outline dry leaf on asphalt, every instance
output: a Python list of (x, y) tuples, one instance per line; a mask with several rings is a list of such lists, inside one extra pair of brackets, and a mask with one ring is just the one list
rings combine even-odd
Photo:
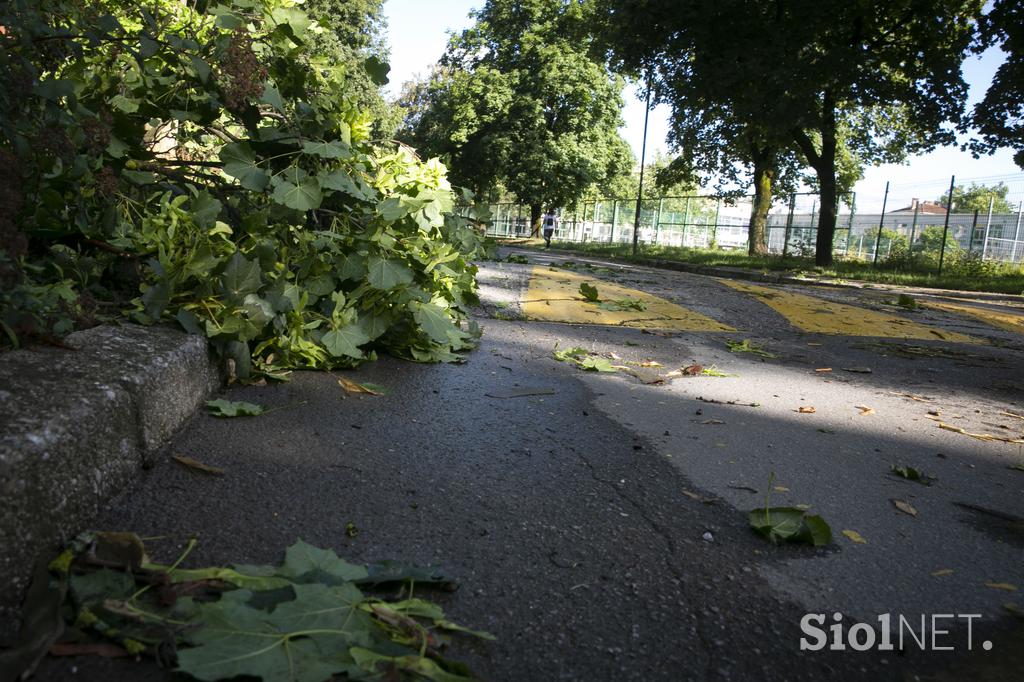
[(704, 497), (702, 496), (687, 490), (681, 490), (682, 493), (689, 498), (707, 505), (715, 504), (718, 501), (714, 498)]
[(783, 486), (774, 486), (773, 489), (778, 492), (788, 492), (791, 490), (787, 487)]
[(708, 424), (712, 425), (719, 424), (725, 424), (726, 422), (716, 419), (706, 419), (708, 420), (704, 420), (700, 423), (704, 424)]
[(857, 405), (856, 408), (860, 410), (860, 416), (865, 416), (870, 415), (875, 413), (875, 410), (873, 408), (863, 405)]
[(816, 408), (812, 406), (803, 406), (795, 410), (799, 413), (810, 414), (816, 412)]
[(842, 530), (842, 534), (855, 543), (860, 544), (867, 544), (867, 540), (856, 531), (854, 530)]
[(950, 575), (954, 573), (954, 569), (941, 569), (931, 573), (932, 576), (936, 577), (940, 577)]
[(649, 361), (644, 361), (638, 364), (641, 367), (662, 367), (662, 364), (656, 361), (652, 360), (647, 360)]
[(828, 367), (830, 368), (818, 368), (814, 370), (817, 373), (827, 373), (832, 372), (832, 368)]
[(692, 376), (700, 375), (703, 370), (703, 366), (698, 364), (693, 364), (679, 370), (683, 375), (687, 375)]
[(892, 502), (897, 509), (906, 514), (916, 517), (918, 513), (916, 509), (907, 501), (897, 499), (893, 499)]
[(992, 581), (984, 583), (985, 586), (990, 588), (997, 589), (1014, 592), (1018, 591), (1018, 588), (1014, 585), (1010, 583), (1000, 582), (990, 582)]
[(908, 398), (917, 402), (932, 402), (932, 399), (923, 396), (919, 396), (911, 393), (903, 392), (890, 392), (890, 395), (893, 395)]
[(379, 396), (384, 394), (366, 385), (361, 384), (343, 377), (338, 378), (339, 385), (347, 392), (352, 393), (375, 395)]
[(975, 433), (969, 432), (962, 428), (950, 425), (940, 421), (937, 425), (939, 428), (964, 435), (980, 440), (988, 442), (995, 441), (1016, 444), (1024, 444), (1024, 439), (1018, 438), (1012, 438), (987, 434)]
[(173, 455), (172, 459), (182, 465), (192, 470), (215, 476), (224, 476), (224, 469), (202, 463), (190, 457), (179, 455)]

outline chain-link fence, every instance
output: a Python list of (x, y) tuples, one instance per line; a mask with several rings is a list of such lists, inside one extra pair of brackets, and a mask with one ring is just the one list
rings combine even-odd
[[(995, 193), (973, 192), (976, 182), (957, 184), (952, 210), (947, 211), (949, 180), (889, 186), (881, 196), (843, 195), (839, 201), (834, 242), (834, 257), (924, 269), (936, 269), (943, 263), (969, 260), (1024, 265), (1024, 175), (1002, 176)], [(646, 246), (747, 250), (752, 197), (694, 195), (641, 200), (637, 243)], [(583, 202), (574, 210), (562, 211), (555, 241), (632, 244), (637, 204), (635, 199), (605, 199)], [(769, 252), (782, 256), (814, 256), (820, 205), (818, 194), (799, 193), (776, 199), (769, 212), (767, 226)], [(498, 237), (528, 237), (531, 231), (529, 206), (510, 203), (492, 204), (487, 234)]]

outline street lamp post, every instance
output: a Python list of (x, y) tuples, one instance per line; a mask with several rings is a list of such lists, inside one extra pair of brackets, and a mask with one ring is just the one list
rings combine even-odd
[(638, 237), (640, 225), (641, 210), (645, 165), (646, 139), (647, 135), (650, 106), (651, 84), (651, 79), (650, 70), (648, 70), (647, 79), (647, 85), (645, 99), (645, 114), (642, 141), (639, 182), (635, 213), (633, 238), (632, 245), (632, 253), (635, 258), (638, 252)]

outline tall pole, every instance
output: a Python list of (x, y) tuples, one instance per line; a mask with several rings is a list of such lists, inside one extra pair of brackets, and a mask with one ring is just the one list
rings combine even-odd
[(911, 233), (909, 243), (909, 251), (908, 256), (912, 265), (913, 257), (914, 245), (917, 221), (918, 221), (919, 209), (919, 204), (915, 202), (913, 221), (911, 229)]
[(990, 204), (989, 206), (987, 220), (984, 233), (984, 238), (982, 250), (982, 260), (984, 260), (986, 256), (987, 246), (989, 238), (994, 204), (994, 197), (990, 197)]
[(877, 265), (881, 235), (882, 235), (885, 214), (887, 203), (887, 199), (889, 191), (890, 185), (889, 181), (887, 181), (883, 201), (883, 205), (877, 234), (875, 244), (873, 264)]
[(796, 193), (791, 193), (790, 200), (789, 211), (784, 236), (784, 242), (782, 256), (784, 259), (788, 254), (788, 249), (790, 237), (790, 233), (794, 216), (796, 196)]
[(645, 99), (645, 113), (642, 142), (640, 166), (639, 185), (636, 203), (632, 249), (632, 255), (636, 257), (638, 249), (638, 237), (640, 225), (642, 196), (644, 179), (646, 143), (650, 107), (651, 81), (650, 69), (648, 69), (647, 80), (647, 85)]
[(947, 209), (944, 223), (943, 238), (941, 246), (938, 273), (941, 276), (944, 262), (944, 256), (948, 231), (950, 214), (952, 209), (952, 198), (955, 181), (955, 175), (951, 176), (951, 181), (947, 201)]
[(1011, 262), (1016, 262), (1017, 250), (1017, 246), (1020, 239), (1020, 232), (1022, 219), (1022, 215), (1024, 215), (1024, 201), (1020, 201), (1018, 208), (1018, 214), (1014, 237), (1014, 242), (1011, 257)]
[(975, 209), (971, 228), (969, 233), (968, 246), (968, 254), (971, 254), (973, 250), (973, 246), (975, 239), (975, 234), (977, 230), (978, 218), (980, 213), (979, 209)]

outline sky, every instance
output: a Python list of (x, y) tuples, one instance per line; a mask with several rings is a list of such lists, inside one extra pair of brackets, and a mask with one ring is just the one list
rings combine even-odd
[[(1014, 202), (1024, 199), (1024, 175), (1012, 160), (1012, 150), (1001, 150), (993, 155), (976, 159), (954, 147), (945, 147), (911, 159), (904, 165), (891, 164), (866, 168), (864, 179), (855, 186), (859, 211), (880, 211), (887, 181), (891, 182), (888, 208), (898, 208), (909, 204), (911, 198), (934, 200), (948, 188), (950, 176), (955, 175), (959, 185), (961, 180), (990, 184), (1003, 180), (1011, 186), (1010, 197)], [(391, 59), (389, 94), (397, 97), (403, 83), (417, 75), (426, 74), (445, 50), (449, 33), (471, 26), (469, 11), (482, 5), (482, 0), (441, 0), (434, 2), (419, 0), (385, 0), (384, 11), (387, 19)], [(964, 64), (964, 75), (970, 86), (970, 105), (981, 99), (1002, 59), (1002, 53), (993, 49), (978, 57), (972, 57)], [(622, 114), (626, 125), (621, 132), (640, 159), (645, 104), (636, 95), (636, 88), (630, 86), (624, 94), (626, 105)], [(651, 159), (659, 151), (668, 152), (665, 140), (668, 128), (669, 106), (662, 105), (652, 108), (648, 123), (647, 158)]]

